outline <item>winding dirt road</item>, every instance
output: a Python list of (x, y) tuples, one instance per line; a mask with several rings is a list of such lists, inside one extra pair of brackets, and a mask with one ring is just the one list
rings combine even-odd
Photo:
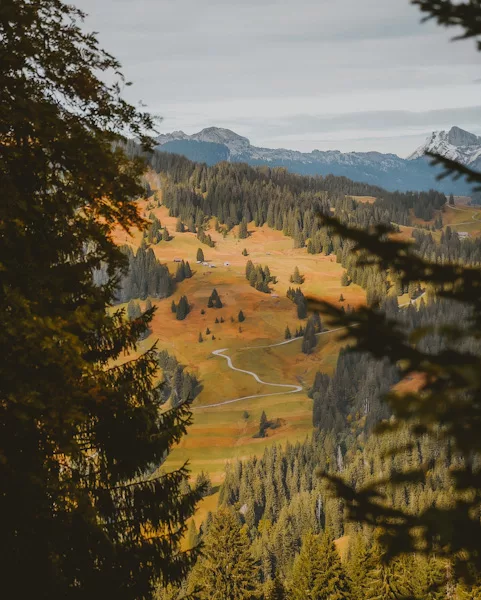
[[(457, 223), (450, 225), (451, 228), (456, 227), (460, 225), (468, 225), (472, 224), (473, 221), (477, 222), (481, 222), (481, 219), (480, 219), (476, 217), (480, 215), (480, 210), (474, 210), (472, 213), (471, 217), (471, 221), (469, 221)], [(446, 206), (451, 209), (463, 212), (468, 212), (468, 213), (472, 211), (472, 209), (466, 208), (462, 208), (455, 206), (449, 205), (448, 201), (445, 206)]]
[[(260, 384), (281, 388), (289, 388), (289, 391), (282, 391), (266, 394), (258, 394), (235, 398), (207, 405), (192, 407), (192, 410), (199, 410), (217, 407), (238, 402), (244, 400), (273, 396), (284, 395), (301, 392), (303, 390), (302, 386), (290, 384), (282, 384), (263, 381), (256, 373), (238, 368), (234, 366), (231, 357), (225, 354), (228, 350), (227, 348), (212, 351), (213, 355), (226, 359), (229, 368), (235, 371), (247, 374), (255, 379)], [(301, 336), (270, 345), (246, 347), (241, 348), (238, 350), (250, 350), (263, 349), (281, 346), (294, 342), (303, 338)], [(325, 335), (345, 329), (343, 327), (317, 333), (317, 336)]]
[[(212, 354), (215, 356), (224, 358), (227, 362), (229, 368), (235, 371), (247, 374), (255, 379), (260, 384), (281, 388), (289, 388), (289, 391), (284, 391), (265, 394), (257, 394), (236, 398), (201, 406), (192, 407), (192, 411), (207, 409), (235, 403), (244, 400), (273, 396), (284, 395), (301, 392), (303, 390), (302, 386), (290, 384), (282, 384), (263, 381), (256, 373), (238, 368), (234, 366), (231, 357), (225, 354), (229, 349), (226, 348), (213, 351)], [(244, 347), (238, 350), (249, 350), (264, 349), (282, 346), (292, 343), (303, 338), (300, 336), (269, 345)], [(345, 329), (343, 326), (335, 329), (319, 332), (317, 336), (327, 335)], [(399, 308), (414, 304), (424, 296), (424, 291), (419, 297), (399, 306)]]

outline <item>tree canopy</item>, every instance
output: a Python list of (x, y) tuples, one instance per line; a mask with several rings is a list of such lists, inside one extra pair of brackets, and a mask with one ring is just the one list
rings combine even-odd
[[(126, 361), (124, 354), (133, 350), (155, 311), (151, 308), (130, 322), (120, 310), (108, 311), (127, 265), (125, 256), (112, 241), (113, 228), (145, 228), (134, 201), (144, 191), (139, 179), (144, 167), (139, 160), (128, 159), (118, 145), (126, 134), (150, 143), (146, 135), (152, 128), (152, 119), (122, 99), (123, 81), (117, 60), (99, 48), (95, 35), (82, 32), (83, 13), (59, 0), (4, 0), (0, 10), (0, 187), (3, 196), (0, 205), (0, 345), (3, 354), (0, 369), (0, 550), (3, 588), (22, 598), (42, 596), (52, 599), (111, 597), (130, 599), (149, 598), (155, 581), (181, 578), (194, 557), (180, 552), (179, 544), (199, 494), (195, 491), (181, 495), (180, 486), (187, 476), (185, 468), (169, 473), (157, 473), (172, 445), (182, 437), (191, 416), (186, 405), (163, 411), (160, 391), (156, 384), (156, 358), (153, 346), (136, 360)], [(93, 273), (102, 270), (102, 281), (94, 280)]]
[[(412, 449), (421, 436), (431, 439), (438, 449), (438, 459), (415, 468), (395, 468), (384, 478), (356, 488), (352, 487), (340, 477), (329, 477), (334, 489), (345, 500), (350, 519), (380, 527), (382, 543), (387, 550), (386, 559), (412, 550), (444, 557), (453, 563), (455, 570), (468, 580), (473, 568), (479, 573), (481, 566), (479, 547), (481, 528), (479, 518), (481, 491), (480, 467), (481, 447), (479, 429), (481, 422), (481, 355), (479, 344), (481, 337), (481, 273), (478, 267), (463, 264), (458, 260), (438, 261), (419, 254), (411, 244), (393, 239), (391, 226), (378, 225), (367, 230), (350, 227), (326, 215), (319, 215), (323, 222), (339, 235), (352, 241), (358, 262), (378, 270), (397, 274), (403, 286), (422, 284), (443, 303), (456, 309), (441, 322), (422, 324), (410, 331), (403, 327), (398, 314), (388, 315), (376, 305), (347, 314), (331, 305), (311, 301), (311, 307), (322, 308), (336, 325), (348, 327), (346, 337), (356, 340), (356, 347), (379, 359), (386, 359), (398, 368), (402, 378), (418, 377), (419, 388), (389, 393), (385, 398), (393, 417), (378, 428), (379, 435), (398, 434), (396, 447), (389, 450), (392, 458)], [(439, 457), (445, 452), (456, 458), (456, 465), (446, 473), (451, 491), (449, 498), (415, 511), (393, 507), (387, 497), (399, 490), (415, 490), (423, 486), (438, 461), (445, 465)], [(464, 30), (463, 38), (480, 36), (481, 8), (479, 2), (453, 3), (446, 0), (413, 0), (428, 16), (447, 26), (460, 25)], [(432, 155), (435, 162), (445, 166), (443, 176), (465, 177), (480, 189), (481, 174), (442, 156)], [(431, 351), (425, 340), (434, 337), (444, 342), (438, 352)], [(465, 319), (456, 318), (462, 307)]]

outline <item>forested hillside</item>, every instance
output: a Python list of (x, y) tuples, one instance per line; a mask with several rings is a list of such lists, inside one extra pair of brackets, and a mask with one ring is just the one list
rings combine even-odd
[[(302, 443), (275, 446), (266, 450), (262, 456), (227, 464), (225, 480), (220, 490), (219, 503), (230, 511), (208, 514), (199, 531), (191, 525), (189, 540), (192, 544), (202, 540), (228, 552), (218, 528), (229, 529), (231, 538), (242, 544), (254, 563), (239, 574), (245, 583), (264, 590), (264, 598), (307, 598), (318, 586), (331, 585), (336, 589), (336, 598), (371, 600), (382, 598), (411, 598), (430, 600), (449, 598), (478, 598), (480, 587), (468, 587), (453, 577), (446, 562), (435, 557), (409, 556), (398, 558), (389, 565), (382, 565), (382, 553), (373, 530), (352, 523), (345, 519), (342, 500), (331, 495), (320, 476), (321, 472), (340, 476), (358, 489), (372, 481), (385, 480), (383, 503), (408, 512), (418, 512), (434, 505), (439, 508), (451, 506), (453, 490), (449, 472), (464, 464), (464, 458), (449, 446), (422, 435), (411, 445), (407, 430), (380, 437), (372, 435), (375, 425), (391, 418), (388, 406), (379, 399), (401, 380), (398, 370), (386, 361), (373, 359), (366, 354), (345, 349), (340, 353), (333, 377), (318, 371), (309, 394), (313, 400), (314, 433)], [(397, 318), (406, 331), (469, 320), (469, 310), (462, 304), (428, 298), (401, 310), (394, 296), (385, 302), (383, 309), (390, 318)], [(453, 347), (480, 355), (480, 342), (474, 339), (448, 345), (442, 336), (433, 333), (422, 340), (420, 348), (427, 353), (438, 354)], [(427, 479), (423, 484), (409, 483), (400, 488), (388, 482), (395, 473), (408, 471), (428, 465)], [(201, 566), (192, 572), (185, 585), (184, 592), (194, 589), (196, 584), (204, 581)], [(182, 591), (176, 590), (170, 598), (182, 598)], [(472, 467), (479, 469), (481, 464), (476, 456)], [(393, 451), (401, 445), (407, 448), (401, 453)], [(302, 570), (313, 568), (308, 577)], [(269, 596), (275, 586), (277, 595)]]
[[(324, 586), (333, 586), (339, 599), (415, 598), (429, 600), (444, 598), (475, 598), (478, 590), (451, 575), (447, 563), (432, 556), (406, 556), (384, 566), (374, 530), (356, 525), (344, 519), (343, 501), (331, 496), (319, 472), (341, 476), (356, 488), (400, 472), (432, 465), (424, 485), (384, 486), (386, 505), (409, 512), (449, 505), (452, 491), (449, 471), (465, 463), (461, 455), (421, 434), (414, 447), (407, 450), (409, 439), (398, 432), (382, 438), (371, 435), (376, 425), (393, 418), (388, 406), (380, 398), (398, 385), (415, 390), (421, 384), (415, 377), (405, 381), (394, 364), (345, 348), (340, 352), (333, 375), (319, 370), (309, 384), (314, 432), (306, 441), (267, 448), (262, 457), (228, 463), (219, 498), (220, 509), (208, 514), (199, 529), (192, 521), (188, 541), (193, 546), (202, 540), (207, 552), (180, 588), (159, 593), (161, 598), (179, 598), (203, 584), (202, 599), (212, 594), (214, 574), (224, 567), (212, 563), (221, 547), (225, 570), (234, 559), (229, 550), (233, 543), (246, 561), (238, 563), (240, 581), (249, 589), (262, 590), (263, 598), (307, 598)], [(152, 154), (150, 163), (162, 177), (162, 200), (171, 215), (188, 231), (203, 239), (213, 218), (216, 231), (226, 236), (236, 229), (239, 239), (249, 239), (248, 223), (278, 231), (291, 238), (293, 246), (310, 254), (333, 255), (346, 270), (341, 285), (357, 284), (366, 289), (368, 304), (377, 306), (407, 332), (468, 321), (470, 312), (463, 305), (436, 298), (422, 280), (405, 285), (396, 270), (382, 270), (359, 261), (352, 244), (321, 224), (319, 215), (335, 215), (342, 223), (362, 229), (393, 225), (399, 233), (409, 225), (418, 256), (440, 263), (481, 264), (480, 238), (461, 239), (454, 230), (442, 223), (447, 197), (436, 192), (416, 193), (393, 193), (338, 177), (299, 177), (281, 169), (255, 168), (240, 164), (197, 165), (180, 157)], [(270, 267), (246, 262), (246, 277), (256, 290), (269, 292)], [(291, 279), (301, 287), (288, 289), (287, 295), (294, 303), (300, 319), (308, 317), (307, 302), (301, 289), (303, 278), (298, 268)], [(444, 337), (433, 333), (423, 338), (418, 348), (433, 355), (451, 350)], [(307, 333), (312, 329), (311, 349), (322, 326), (315, 327), (310, 320), (295, 333), (304, 337), (302, 349), (308, 354)], [(479, 355), (479, 343), (473, 339), (453, 347)], [(389, 455), (406, 441), (406, 452)], [(408, 295), (407, 306), (399, 306), (398, 297)], [(361, 196), (372, 196), (372, 203), (356, 199)], [(293, 337), (286, 327), (286, 339)]]
[[(308, 177), (292, 174), (281, 168), (253, 167), (243, 164), (222, 163), (212, 166), (194, 163), (181, 156), (155, 152), (147, 155), (151, 165), (163, 178), (162, 196), (170, 215), (179, 219), (183, 229), (196, 233), (200, 241), (208, 245), (213, 244), (210, 236), (204, 232), (210, 219), (214, 217), (217, 229), (226, 233), (236, 227), (253, 221), (256, 226), (266, 225), (293, 238), (294, 248), (306, 247), (309, 254), (335, 254), (337, 259), (347, 270), (348, 282), (357, 283), (367, 290), (369, 302), (378, 301), (387, 296), (391, 287), (396, 285), (396, 272), (387, 278), (385, 273), (354, 265), (353, 245), (322, 226), (318, 215), (333, 214), (347, 225), (365, 229), (379, 225), (414, 226), (413, 235), (421, 256), (429, 259), (459, 261), (470, 264), (479, 264), (481, 256), (481, 243), (478, 238), (460, 240), (457, 234), (448, 227), (437, 236), (437, 231), (443, 228), (441, 213), (447, 203), (445, 195), (435, 191), (426, 192), (392, 193), (377, 187), (351, 181), (343, 177)], [(131, 142), (127, 147), (132, 157), (141, 151)], [(375, 199), (372, 203), (361, 202), (354, 198), (368, 195)], [(421, 293), (420, 286), (409, 290), (412, 298)], [(408, 291), (398, 286), (398, 296)]]
[[(129, 83), (113, 55), (101, 49), (96, 34), (84, 29), (86, 13), (59, 0), (3, 0), (0, 11), (0, 189), (4, 192), (0, 206), (0, 475), (0, 560), (4, 598), (74, 600), (481, 600), (481, 213), (468, 200), (431, 191), (393, 192), (337, 176), (300, 176), (282, 168), (217, 161), (231, 158), (232, 132), (207, 130), (193, 146), (185, 134), (171, 136), (166, 147), (208, 159), (206, 164), (155, 150), (155, 119), (122, 97)], [(223, 8), (247, 10), (243, 3), (216, 3), (215, 17), (200, 4), (200, 14), (183, 20), (194, 26), (185, 32), (168, 22), (168, 46), (180, 40), (172, 71), (189, 73), (186, 55), (196, 49), (194, 76), (201, 74), (195, 33), (212, 61), (216, 30), (222, 30), (222, 64), (226, 40), (236, 49)], [(479, 138), (455, 127), (448, 135), (435, 135), (426, 147), (436, 165), (429, 177), (463, 179), (480, 194)], [(481, 43), (480, 1), (412, 0), (428, 16)], [(267, 12), (251, 3), (256, 13), (246, 22), (256, 64), (255, 37), (279, 41), (278, 20), (313, 42), (315, 7), (295, 7), (309, 22), (309, 32), (278, 4)], [(378, 55), (387, 29), (373, 9), (368, 29)], [(163, 39), (133, 21), (131, 39), (158, 45)], [(321, 21), (346, 46), (346, 15), (336, 32), (335, 19)], [(128, 16), (129, 3), (117, 3), (114, 29)], [(350, 153), (346, 160), (378, 161), (380, 155)], [(216, 97), (215, 66), (208, 74), (209, 97)], [(203, 89), (193, 77), (183, 77), (200, 98)], [(237, 61), (228, 61), (230, 79), (223, 82), (232, 87)], [(139, 52), (126, 51), (140, 73)], [(273, 73), (283, 59), (262, 63)], [(302, 94), (301, 80), (283, 82)], [(149, 15), (159, 32), (159, 24), (153, 5)], [(237, 135), (237, 151), (250, 143)], [(425, 157), (416, 157), (417, 165), (429, 169)], [(362, 20), (353, 27), (367, 36)], [(362, 180), (375, 173), (363, 168)]]

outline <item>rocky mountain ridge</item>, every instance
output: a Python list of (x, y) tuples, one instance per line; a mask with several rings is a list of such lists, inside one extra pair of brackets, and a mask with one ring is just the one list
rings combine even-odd
[(309, 175), (343, 175), (352, 179), (378, 185), (390, 190), (427, 190), (433, 188), (448, 193), (469, 194), (471, 188), (464, 181), (440, 180), (435, 179), (440, 169), (433, 168), (424, 154), (426, 150), (434, 151), (481, 171), (481, 138), (455, 126), (448, 131), (433, 132), (420, 147), (406, 159), (390, 153), (370, 152), (350, 152), (344, 153), (337, 150), (304, 152), (282, 148), (276, 149), (252, 146), (247, 138), (227, 129), (214, 127), (210, 127), (191, 135), (178, 131), (159, 135), (157, 139), (159, 150), (182, 154), (193, 160), (214, 164), (221, 161), (244, 162), (254, 165), (282, 166), (294, 172)]

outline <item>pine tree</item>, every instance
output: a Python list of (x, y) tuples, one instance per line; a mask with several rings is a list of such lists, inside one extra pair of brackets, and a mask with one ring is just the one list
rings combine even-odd
[(191, 278), (192, 276), (192, 271), (189, 263), (188, 260), (185, 264), (184, 269), (185, 278)]
[(200, 248), (199, 247), (197, 251), (196, 260), (199, 262), (205, 262), (204, 254), (202, 249)]
[(341, 563), (340, 557), (335, 547), (332, 537), (329, 532), (325, 532), (321, 541), (321, 554), (322, 576), (320, 581), (322, 592), (321, 598), (328, 600), (351, 600), (352, 596), (351, 587), (348, 577)]
[(303, 295), (302, 297), (300, 297), (297, 303), (297, 315), (299, 319), (305, 319), (307, 316), (307, 304), (305, 299)]
[(203, 471), (201, 471), (196, 478), (195, 487), (199, 490), (203, 497), (207, 496), (212, 494), (212, 483), (210, 478), (208, 474)]
[(347, 565), (348, 574), (351, 582), (351, 586), (352, 600), (365, 600), (365, 594), (366, 578), (368, 570), (371, 566), (368, 562), (369, 555), (367, 551), (365, 542), (361, 535), (356, 535), (352, 534), (349, 539), (349, 559)]
[(203, 338), (202, 334), (200, 331), (199, 334), (198, 339), (199, 343), (202, 343), (204, 341)]
[(249, 600), (254, 597), (258, 588), (258, 568), (251, 554), (249, 541), (247, 535), (242, 529), (234, 513), (229, 509), (221, 508), (213, 518), (207, 533), (204, 538), (203, 554), (194, 571), (193, 578), (201, 589), (199, 596), (202, 600)]
[(454, 206), (455, 204), (454, 197), (452, 193), (451, 193), (449, 197), (449, 204), (450, 206)]
[(180, 299), (176, 309), (176, 320), (184, 320), (190, 311), (190, 309), (188, 301), (186, 296), (182, 296)]
[(130, 321), (137, 319), (141, 316), (142, 312), (139, 303), (133, 300), (130, 300), (127, 306), (127, 316)]
[(162, 241), (166, 241), (166, 242), (170, 241), (171, 238), (169, 233), (167, 227), (164, 227), (162, 234)]
[(127, 258), (112, 241), (114, 231), (146, 228), (134, 200), (143, 194), (141, 161), (130, 161), (118, 145), (123, 136), (144, 139), (153, 122), (120, 97), (119, 63), (99, 48), (95, 34), (84, 33), (82, 13), (72, 6), (52, 0), (7, 2), (1, 5), (0, 27), (1, 151), (0, 188), (5, 196), (0, 203), (0, 257), (0, 347), (4, 349), (0, 369), (0, 558), (4, 594), (18, 598), (44, 597), (50, 600), (108, 597), (131, 600), (151, 597), (158, 579), (163, 581), (183, 578), (194, 557), (182, 553), (179, 546), (195, 504), (196, 493), (180, 494), (180, 486), (187, 474), (185, 470), (153, 474), (150, 467), (161, 465), (173, 445), (181, 439), (191, 416), (186, 406), (161, 414), (162, 402), (157, 387), (157, 361), (154, 349), (125, 361), (152, 317), (152, 311), (129, 323), (121, 310), (110, 310), (118, 287), (117, 273), (127, 265)]
[(412, 597), (412, 590), (411, 586), (412, 580), (409, 573), (406, 569), (406, 564), (405, 559), (397, 559), (388, 564), (382, 563), (382, 552), (377, 543), (370, 552), (369, 558), (366, 564), (367, 570), (363, 590), (365, 600), (394, 600)]
[(286, 591), (281, 581), (278, 577), (273, 578), (275, 579), (270, 579), (265, 583), (264, 588), (264, 600), (287, 600)]
[(182, 282), (185, 278), (186, 277), (185, 272), (185, 264), (183, 260), (182, 262), (178, 264), (175, 278), (177, 282)]
[(181, 219), (179, 217), (176, 222), (176, 227), (175, 231), (178, 232), (183, 233), (185, 230), (184, 225)]
[[(415, 597), (423, 598), (423, 600), (444, 600), (448, 594), (447, 590), (448, 576), (447, 578), (448, 565), (445, 561), (441, 561), (433, 557), (417, 556), (413, 561), (414, 570), (413, 577), (413, 589)], [(477, 591), (481, 592), (481, 588)]]
[(174, 300), (172, 300), (171, 307), (171, 312), (175, 314), (177, 311), (177, 306)]
[(239, 227), (238, 235), (239, 239), (244, 239), (248, 237), (248, 232), (247, 223), (245, 219), (243, 219), (240, 224)]
[(299, 269), (296, 265), (293, 275), (291, 275), (290, 280), (291, 283), (300, 284), (304, 283), (304, 279), (303, 277), (300, 273)]
[(250, 260), (248, 260), (246, 264), (245, 272), (246, 276), (246, 280), (247, 278), (250, 282), (251, 275), (254, 271), (254, 266), (252, 261)]
[[(458, 320), (453, 312), (447, 311), (440, 327), (436, 328), (440, 347), (448, 347), (449, 351), (430, 351), (432, 328), (419, 323), (411, 330), (405, 327), (399, 314), (392, 318), (379, 308), (364, 311), (361, 319), (352, 313), (344, 317), (337, 308), (326, 309), (335, 319), (336, 326), (350, 326), (362, 349), (398, 368), (403, 378), (421, 376), (424, 382), (419, 391), (410, 390), (389, 395), (388, 407), (392, 417), (389, 427), (389, 436), (405, 431), (389, 449), (393, 464), (400, 463), (406, 451), (404, 437), (414, 441), (421, 432), (442, 451), (433, 459), (429, 470), (445, 474), (450, 504), (431, 502), (427, 508), (414, 511), (405, 507), (389, 508), (379, 502), (379, 494), (385, 493), (385, 484), (369, 485), (368, 498), (362, 485), (356, 489), (345, 482), (341, 485), (331, 476), (331, 483), (342, 498), (349, 513), (354, 510), (357, 519), (390, 530), (382, 539), (391, 555), (402, 555), (422, 547), (425, 553), (435, 552), (439, 558), (449, 560), (453, 565), (453, 571), (463, 566), (463, 557), (469, 557), (481, 573), (481, 555), (479, 551), (479, 515), (481, 484), (477, 468), (473, 468), (473, 458), (481, 453), (481, 438), (472, 426), (481, 416), (481, 386), (479, 349), (466, 353), (463, 345), (481, 334), (480, 310), (481, 302), (479, 269), (445, 257), (439, 257), (432, 251), (424, 258), (407, 243), (392, 238), (386, 230), (375, 232), (349, 227), (324, 214), (321, 219), (334, 233), (353, 241), (360, 250), (368, 252), (369, 262), (382, 270), (400, 274), (404, 287), (423, 281), (448, 307), (462, 304), (472, 317)], [(430, 18), (443, 25), (463, 29), (457, 39), (478, 38), (481, 7), (478, 2), (458, 2), (430, 0), (415, 0), (415, 4)], [(434, 162), (442, 167), (441, 176), (466, 177), (476, 190), (481, 185), (481, 174), (444, 156), (429, 154)], [(408, 469), (406, 474), (398, 467), (391, 478), (391, 494), (399, 496), (411, 489), (413, 480), (425, 483), (426, 474), (423, 468)], [(444, 454), (447, 448), (449, 455), (460, 457), (454, 475), (448, 471)], [(441, 246), (452, 241), (452, 232), (447, 229), (441, 235)]]
[(342, 293), (341, 293), (339, 298), (339, 302), (344, 302), (345, 300)]
[(308, 321), (304, 334), (301, 348), (303, 353), (308, 355), (312, 353), (315, 348), (317, 344), (317, 341), (315, 333), (315, 327), (311, 318)]
[(296, 557), (293, 566), (291, 586), (291, 596), (292, 600), (306, 600), (307, 597), (311, 600), (324, 600), (326, 597), (323, 592), (322, 585), (325, 581), (324, 567), (321, 544), (318, 536), (309, 533), (304, 536), (300, 552)]
[(218, 324), (219, 322), (219, 320), (216, 316), (215, 323)]
[(292, 337), (290, 330), (288, 326), (286, 326), (284, 338), (287, 340), (291, 339)]
[(243, 257), (244, 256), (248, 256), (248, 252), (246, 248), (244, 248), (242, 252)]
[(259, 428), (258, 437), (262, 437), (261, 438), (265, 437), (266, 429), (268, 428), (269, 424), (265, 411), (262, 411), (261, 418), (260, 416)]
[(318, 311), (314, 311), (312, 315), (311, 316), (311, 320), (314, 330), (315, 333), (320, 333), (322, 330), (322, 325), (319, 313)]
[(350, 282), (349, 277), (347, 271), (344, 271), (341, 277), (341, 285), (344, 287), (348, 286)]
[(223, 307), (223, 305), (219, 295), (216, 289), (214, 289), (211, 294), (208, 301), (208, 307), (210, 308), (214, 308), (218, 309)]
[(240, 310), (238, 314), (238, 321), (240, 322), (244, 322), (245, 320), (245, 316), (242, 310)]
[(200, 542), (200, 536), (195, 523), (194, 519), (191, 519), (188, 529), (187, 536), (187, 540), (188, 548), (191, 549), (195, 548)]
[(210, 335), (211, 333), (210, 329), (208, 327), (206, 330), (206, 335)]

